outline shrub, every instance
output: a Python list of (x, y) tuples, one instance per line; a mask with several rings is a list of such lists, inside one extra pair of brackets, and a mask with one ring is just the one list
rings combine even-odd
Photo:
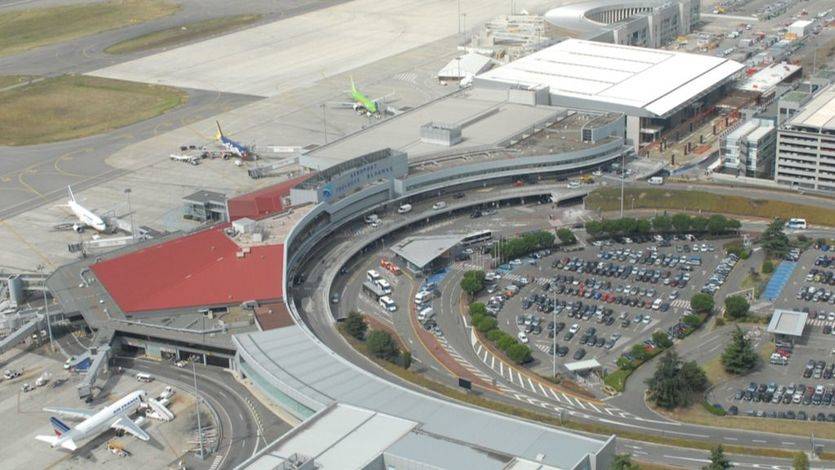
[(724, 416), (728, 413), (724, 409), (718, 406), (712, 404), (706, 401), (702, 401), (702, 406), (710, 413), (717, 416)]
[(356, 311), (351, 311), (348, 315), (345, 321), (345, 327), (348, 334), (357, 339), (362, 340), (364, 337), (368, 327), (364, 319), (360, 313)]
[(725, 299), (725, 312), (731, 319), (738, 319), (744, 317), (748, 314), (750, 307), (749, 302), (742, 296), (736, 295), (734, 296), (730, 296)]
[(476, 328), (481, 332), (487, 332), (496, 329), (497, 325), (497, 321), (495, 318), (488, 316), (481, 316), (479, 321), (477, 323), (474, 319), (473, 323)]
[(714, 300), (712, 296), (708, 294), (700, 292), (694, 295), (691, 300), (690, 305), (692, 310), (697, 313), (709, 313), (713, 310), (714, 306)]
[(682, 321), (690, 327), (694, 329), (698, 327), (702, 324), (702, 318), (697, 315), (690, 314), (683, 317)]
[(478, 315), (486, 315), (487, 311), (486, 306), (482, 303), (477, 302), (469, 304), (469, 313), (472, 318)]
[(460, 287), (471, 296), (473, 296), (484, 289), (485, 274), (483, 270), (470, 270), (465, 272), (463, 277), (460, 282)]
[(488, 331), (486, 335), (488, 340), (494, 343), (496, 343), (504, 334), (502, 331), (496, 328), (492, 330)]
[(367, 341), (368, 351), (377, 357), (385, 359), (389, 359), (397, 354), (397, 347), (393, 339), (388, 332), (375, 330), (369, 334)]
[(502, 337), (498, 340), (496, 344), (502, 351), (507, 352), (512, 345), (517, 344), (516, 339), (504, 333)]
[(509, 358), (518, 364), (522, 364), (527, 362), (531, 359), (532, 355), (530, 348), (527, 346), (516, 342), (510, 346), (506, 352)]
[(775, 268), (773, 261), (772, 261), (768, 259), (763, 262), (761, 269), (762, 273), (767, 274), (772, 274)]

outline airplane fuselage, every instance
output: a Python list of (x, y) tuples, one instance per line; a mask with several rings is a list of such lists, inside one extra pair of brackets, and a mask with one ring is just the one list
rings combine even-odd
[(88, 209), (82, 206), (72, 199), (67, 202), (70, 209), (83, 226), (88, 226), (98, 231), (103, 232), (107, 231), (107, 226), (103, 219)]
[(109, 429), (119, 419), (133, 415), (139, 408), (146, 393), (140, 390), (129, 394), (86, 419), (67, 432), (61, 435), (59, 439), (52, 445), (53, 448), (60, 447), (63, 442), (70, 440), (77, 442), (99, 434)]

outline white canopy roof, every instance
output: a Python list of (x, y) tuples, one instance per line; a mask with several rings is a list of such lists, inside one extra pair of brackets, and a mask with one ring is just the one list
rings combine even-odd
[[(506, 83), (511, 85), (548, 86), (552, 95), (586, 101), (595, 109), (609, 109), (613, 105), (622, 107), (629, 114), (664, 117), (690, 101), (711, 90), (733, 76), (743, 68), (743, 64), (719, 57), (572, 39), (570, 39), (478, 76), (479, 79)], [(566, 103), (551, 103), (561, 105)]]

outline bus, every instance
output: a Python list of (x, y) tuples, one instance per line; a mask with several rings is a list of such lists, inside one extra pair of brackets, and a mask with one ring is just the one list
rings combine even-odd
[(461, 245), (466, 247), (469, 246), (485, 242), (488, 242), (492, 240), (492, 232), (489, 230), (484, 230), (480, 231), (474, 232), (464, 237), (461, 242)]
[(791, 218), (786, 224), (786, 228), (794, 230), (803, 230), (807, 228), (807, 224), (805, 219), (799, 218)]

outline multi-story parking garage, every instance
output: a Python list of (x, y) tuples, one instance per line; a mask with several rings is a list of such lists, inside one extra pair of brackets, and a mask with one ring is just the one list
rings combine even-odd
[(831, 86), (822, 91), (806, 105), (778, 131), (776, 171), (775, 178), (777, 182), (799, 188), (829, 191), (835, 191), (835, 87)]
[(700, 17), (699, 9), (701, 2), (697, 0), (621, 0), (617, 2), (593, 0), (558, 7), (546, 12), (546, 19), (556, 26), (573, 32), (584, 39), (618, 44), (656, 48), (675, 40), (678, 36), (688, 34), (699, 21)]

